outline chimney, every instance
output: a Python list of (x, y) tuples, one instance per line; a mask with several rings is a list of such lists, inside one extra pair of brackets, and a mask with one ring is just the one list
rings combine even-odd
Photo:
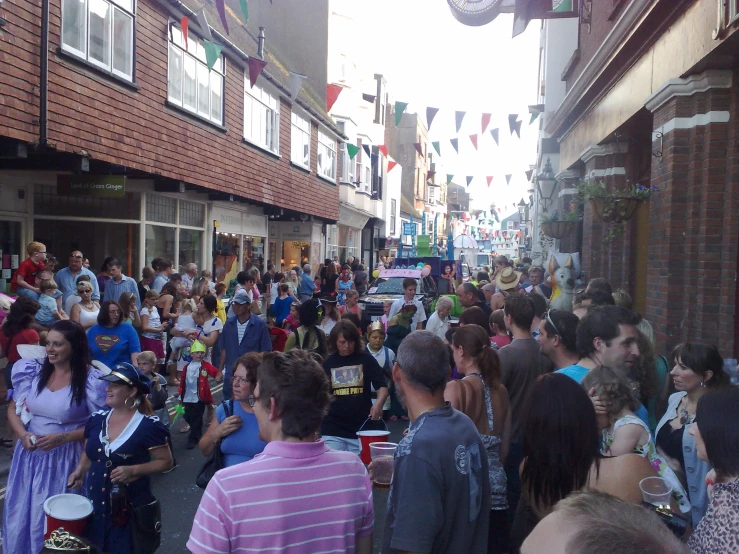
[(258, 50), (257, 55), (264, 61), (264, 48), (265, 36), (264, 27), (260, 26), (259, 28), (258, 41)]

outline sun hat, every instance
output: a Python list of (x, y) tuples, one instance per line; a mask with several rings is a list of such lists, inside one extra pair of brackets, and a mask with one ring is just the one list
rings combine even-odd
[(522, 275), (510, 267), (506, 267), (497, 274), (495, 278), (495, 283), (498, 289), (503, 290), (509, 290), (515, 288), (519, 283), (521, 276)]

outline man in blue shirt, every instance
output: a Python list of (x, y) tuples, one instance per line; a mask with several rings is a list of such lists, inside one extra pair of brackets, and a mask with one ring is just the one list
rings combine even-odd
[(129, 292), (134, 295), (137, 310), (141, 309), (141, 300), (138, 296), (138, 286), (135, 280), (124, 275), (121, 268), (121, 261), (114, 259), (108, 264), (109, 272), (111, 279), (106, 283), (103, 301), (113, 301), (118, 302), (121, 295), (125, 292)]
[(238, 358), (244, 354), (252, 352), (264, 352), (273, 350), (268, 329), (264, 321), (258, 316), (251, 313), (252, 296), (250, 292), (243, 288), (235, 293), (231, 303), (235, 315), (226, 320), (219, 338), (219, 345), (221, 353), (218, 369), (223, 372), (224, 378), (223, 394), (225, 399), (230, 399), (232, 395), (231, 380), (235, 363)]
[(164, 285), (168, 282), (173, 271), (172, 262), (166, 259), (159, 260), (158, 267), (152, 268), (158, 272), (150, 288), (160, 293)]
[(303, 271), (300, 278), (300, 282), (299, 291), (301, 302), (309, 300), (313, 297), (313, 293), (316, 287), (315, 283), (311, 277), (311, 269), (310, 264), (305, 264), (303, 267)]
[(63, 304), (72, 295), (76, 295), (76, 286), (77, 278), (81, 275), (87, 275), (90, 279), (91, 285), (93, 290), (91, 299), (96, 300), (100, 300), (99, 286), (95, 274), (91, 271), (83, 266), (84, 255), (79, 250), (75, 250), (70, 253), (68, 267), (59, 271), (54, 278), (60, 290), (63, 294)]

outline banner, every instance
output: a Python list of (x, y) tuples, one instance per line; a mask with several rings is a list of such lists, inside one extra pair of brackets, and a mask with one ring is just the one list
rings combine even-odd
[(340, 94), (343, 89), (340, 85), (332, 84), (326, 84), (326, 111), (329, 112), (338, 98)]

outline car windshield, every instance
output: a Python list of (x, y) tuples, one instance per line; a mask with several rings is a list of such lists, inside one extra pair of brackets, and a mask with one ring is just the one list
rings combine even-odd
[(389, 278), (378, 278), (373, 284), (370, 290), (370, 294), (404, 294), (403, 286), (402, 286), (404, 278), (400, 277), (393, 277)]

